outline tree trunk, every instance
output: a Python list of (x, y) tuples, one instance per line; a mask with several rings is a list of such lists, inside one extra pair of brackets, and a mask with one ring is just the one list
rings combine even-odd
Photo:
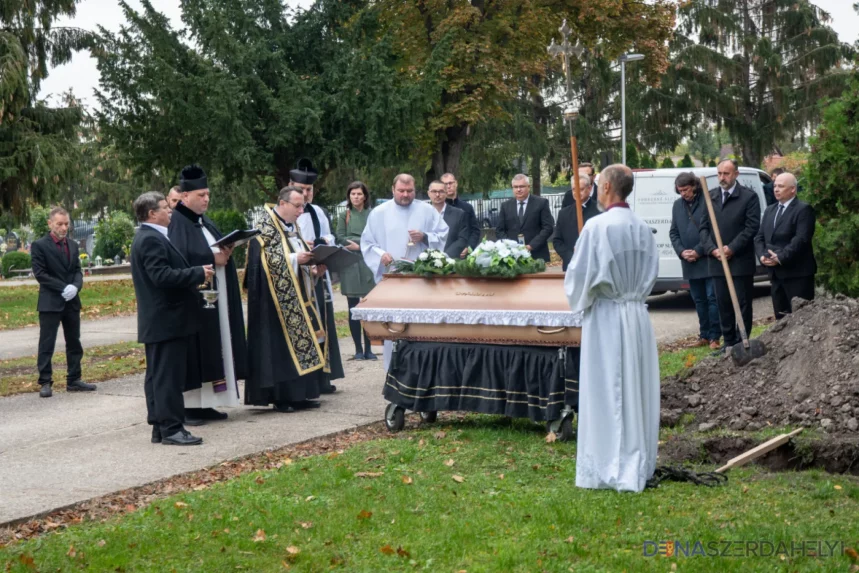
[[(545, 136), (546, 122), (546, 117), (545, 108), (540, 88), (541, 78), (532, 76), (531, 81), (532, 86), (531, 93), (531, 99), (532, 117), (534, 124), (544, 137)], [(532, 142), (532, 148), (530, 162), (531, 192), (537, 196), (541, 196), (541, 164), (543, 155), (541, 147), (537, 142)]]
[(469, 126), (466, 124), (460, 124), (437, 131), (438, 145), (432, 161), (432, 175), (431, 180), (437, 180), (441, 178), (444, 173), (451, 173), (458, 176), (459, 163), (466, 139), (469, 133)]

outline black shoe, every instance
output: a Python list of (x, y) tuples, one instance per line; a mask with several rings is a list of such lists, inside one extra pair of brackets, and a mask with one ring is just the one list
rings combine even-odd
[(210, 420), (224, 420), (228, 418), (228, 413), (218, 411), (212, 408), (189, 408), (185, 410), (185, 416), (193, 419)]
[(366, 360), (365, 359), (364, 353), (356, 353), (354, 356), (353, 360), (360, 361)]
[(373, 353), (369, 351), (368, 351), (364, 353), (364, 359), (367, 360), (378, 360), (378, 357)]
[(318, 401), (312, 400), (305, 400), (303, 401), (290, 403), (296, 410), (311, 409), (320, 408), (322, 404)]
[(172, 445), (185, 446), (198, 445), (202, 444), (203, 440), (202, 438), (194, 436), (188, 431), (183, 429), (169, 436), (162, 436), (162, 445)]
[(162, 437), (160, 429), (156, 426), (153, 425), (152, 430), (151, 443), (155, 444), (163, 442), (162, 441)]
[(52, 397), (52, 383), (42, 383), (39, 393), (39, 397), (46, 398)]
[(80, 380), (73, 382), (68, 382), (66, 386), (67, 392), (88, 391), (94, 391), (98, 388), (93, 384), (86, 383)]
[(337, 387), (335, 385), (331, 384), (329, 388), (324, 390), (320, 390), (320, 394), (332, 394), (336, 392), (337, 391)]
[(185, 417), (184, 421), (184, 425), (189, 426), (201, 426), (206, 424), (208, 421), (200, 418)]
[(294, 408), (289, 404), (283, 403), (279, 404), (275, 403), (274, 406), (274, 410), (281, 413), (291, 413), (295, 412), (295, 408)]

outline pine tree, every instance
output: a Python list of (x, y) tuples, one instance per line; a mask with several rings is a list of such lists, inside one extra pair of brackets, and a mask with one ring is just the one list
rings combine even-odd
[(637, 148), (634, 143), (630, 142), (627, 145), (626, 160), (626, 164), (629, 168), (633, 169), (640, 168), (641, 165)]
[(694, 167), (694, 163), (689, 154), (690, 153), (686, 153), (679, 164), (678, 167), (685, 168), (692, 168)]
[[(847, 73), (841, 64), (853, 52), (849, 46), (838, 41), (837, 35), (828, 25), (829, 15), (807, 0), (690, 0), (680, 5), (678, 29), (672, 45), (673, 61), (666, 84), (676, 86), (686, 103), (690, 102), (703, 113), (704, 118), (726, 128), (739, 148), (745, 165), (759, 167), (765, 155), (778, 150), (778, 142), (813, 128), (819, 120), (818, 101), (827, 96), (839, 94), (844, 88)], [(677, 92), (664, 92), (668, 97)]]
[(660, 166), (660, 168), (675, 168), (675, 164), (670, 156), (666, 156), (663, 160)]
[(74, 16), (76, 0), (3, 0), (3, 7), (0, 11), (0, 215), (9, 211), (18, 220), (24, 220), (28, 200), (44, 201), (53, 198), (76, 174), (76, 160), (77, 126), (81, 117), (80, 108), (73, 103), (61, 108), (53, 108), (36, 99), (42, 81), (48, 74), (48, 65), (58, 65), (69, 61), (73, 52), (91, 45), (92, 36), (78, 28), (52, 27), (57, 18)]

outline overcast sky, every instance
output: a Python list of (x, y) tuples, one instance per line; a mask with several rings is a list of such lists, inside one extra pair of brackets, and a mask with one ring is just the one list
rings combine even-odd
[[(51, 70), (47, 79), (43, 82), (40, 97), (44, 98), (65, 92), (71, 87), (79, 99), (86, 105), (96, 105), (93, 90), (98, 86), (99, 76), (94, 60), (84, 51), (75, 55), (70, 63)], [(62, 21), (58, 25), (70, 25), (94, 31), (98, 24), (112, 31), (118, 30), (124, 20), (121, 9), (115, 0), (83, 0), (78, 3), (76, 18)], [(814, 0), (814, 3), (831, 14), (833, 20), (830, 24), (845, 42), (852, 43), (859, 39), (859, 15), (852, 9), (853, 0)], [(153, 6), (172, 20), (174, 27), (181, 26), (179, 0), (150, 0)], [(312, 0), (286, 0), (290, 5), (298, 7), (307, 7), (312, 4)], [(140, 8), (139, 0), (128, 0), (131, 7)]]

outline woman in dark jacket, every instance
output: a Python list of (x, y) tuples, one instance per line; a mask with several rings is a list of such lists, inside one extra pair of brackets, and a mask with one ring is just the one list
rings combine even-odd
[(717, 302), (712, 279), (708, 269), (707, 253), (700, 242), (699, 229), (702, 220), (708, 216), (705, 200), (702, 196), (702, 188), (700, 182), (693, 172), (679, 174), (675, 181), (675, 190), (680, 196), (673, 205), (672, 220), (669, 234), (673, 247), (681, 261), (684, 279), (688, 280), (690, 287), (690, 293), (695, 304), (699, 322), (699, 346), (709, 344), (710, 348), (716, 350), (720, 348), (719, 342), (721, 335)]
[[(351, 309), (359, 303), (361, 297), (366, 296), (375, 285), (373, 274), (362, 259), (357, 263), (344, 269), (340, 274), (341, 293), (346, 296), (350, 313), (349, 324), (356, 350), (354, 360), (377, 360), (376, 355), (372, 352), (369, 338), (364, 331), (362, 347), (362, 328), (360, 322), (351, 318)], [(360, 239), (369, 215), (371, 202), (368, 189), (362, 182), (356, 181), (349, 185), (346, 192), (347, 206), (338, 216), (335, 232), (335, 237), (338, 243), (355, 252), (360, 256)]]

